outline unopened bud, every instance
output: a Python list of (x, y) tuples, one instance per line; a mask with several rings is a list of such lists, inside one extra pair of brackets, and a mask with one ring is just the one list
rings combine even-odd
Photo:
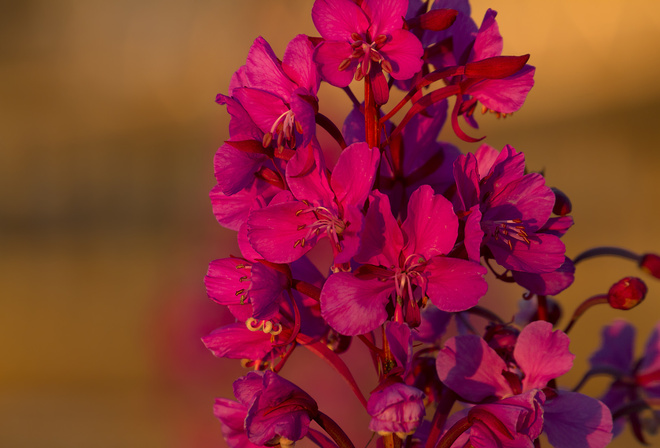
[(632, 309), (644, 300), (648, 289), (644, 282), (640, 279), (635, 277), (626, 277), (614, 284), (610, 289), (608, 293), (608, 301), (611, 306), (616, 309), (627, 310)]
[(407, 21), (408, 28), (419, 28), (432, 31), (441, 31), (450, 27), (454, 22), (458, 14), (458, 11), (451, 9), (435, 9)]
[(553, 213), (560, 216), (564, 216), (571, 213), (572, 209), (572, 205), (570, 200), (567, 195), (560, 190), (552, 186), (552, 190), (555, 196), (555, 203), (553, 207)]
[(660, 256), (653, 254), (650, 253), (642, 255), (639, 265), (642, 269), (657, 278), (660, 278)]
[(465, 65), (465, 71), (464, 75), (469, 78), (500, 79), (514, 75), (523, 68), (529, 59), (529, 55), (521, 56), (497, 56), (474, 62), (470, 62)]

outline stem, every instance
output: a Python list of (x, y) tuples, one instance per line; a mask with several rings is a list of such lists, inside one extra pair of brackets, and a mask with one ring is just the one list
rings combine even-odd
[(352, 102), (355, 107), (359, 108), (362, 104), (360, 102), (352, 91), (349, 86), (343, 88), (344, 91)]
[(548, 321), (548, 305), (547, 300), (545, 295), (537, 295), (537, 302), (538, 306), (537, 308), (538, 316), (539, 320), (544, 321)]
[(334, 123), (327, 117), (321, 113), (317, 113), (315, 117), (316, 123), (328, 132), (338, 143), (342, 150), (347, 147), (345, 140), (341, 132)]
[(600, 256), (618, 256), (632, 260), (638, 262), (640, 261), (641, 256), (633, 252), (626, 249), (614, 247), (602, 246), (604, 247), (598, 247), (587, 250), (581, 253), (573, 259), (573, 264), (576, 265), (581, 261), (592, 258)]
[(626, 374), (618, 369), (610, 367), (599, 367), (591, 369), (586, 373), (578, 384), (573, 390), (573, 392), (578, 392), (591, 377), (595, 375), (602, 374), (607, 374), (613, 376), (615, 380), (620, 378)]
[(452, 390), (445, 387), (442, 394), (440, 401), (435, 411), (431, 425), (431, 429), (426, 444), (426, 448), (434, 448), (441, 434), (450, 412), (457, 398), (457, 396)]
[(587, 310), (593, 306), (600, 304), (608, 303), (608, 295), (604, 294), (605, 295), (600, 295), (594, 296), (584, 301), (575, 311), (572, 316), (571, 320), (564, 331), (567, 334), (581, 315)]
[(293, 279), (292, 282), (292, 287), (301, 293), (317, 301), (320, 301), (320, 297), (321, 289), (313, 285), (301, 280)]
[(337, 423), (325, 414), (319, 411), (317, 415), (313, 418), (321, 427), (337, 444), (339, 448), (355, 448), (352, 442), (341, 428)]
[(472, 426), (468, 416), (461, 419), (454, 424), (447, 432), (438, 443), (437, 448), (450, 448), (457, 439), (466, 431)]
[(378, 109), (375, 102), (371, 82), (371, 78), (367, 75), (365, 78), (365, 91), (364, 95), (365, 99), (365, 135), (367, 144), (371, 147), (378, 147), (379, 145), (378, 139), (379, 135), (378, 128), (379, 128), (378, 117)]

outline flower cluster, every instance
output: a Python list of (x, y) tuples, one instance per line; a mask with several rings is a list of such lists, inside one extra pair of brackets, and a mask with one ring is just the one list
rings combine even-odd
[[(368, 429), (381, 436), (385, 446), (465, 447), (536, 447), (542, 432), (554, 447), (605, 447), (629, 419), (638, 438), (644, 440), (639, 414), (660, 396), (659, 344), (655, 333), (642, 362), (631, 362), (632, 327), (620, 322), (605, 329), (606, 346), (592, 357), (592, 370), (584, 377), (603, 372), (614, 375), (614, 383), (602, 401), (558, 386), (557, 379), (573, 367), (567, 332), (589, 307), (603, 303), (625, 310), (641, 303), (648, 289), (641, 279), (629, 277), (579, 306), (564, 332), (555, 328), (562, 307), (552, 298), (573, 284), (576, 264), (597, 255), (623, 255), (657, 276), (658, 256), (651, 254), (637, 255), (621, 249), (597, 248), (570, 259), (561, 238), (573, 224), (570, 201), (560, 190), (547, 186), (543, 174), (527, 171), (524, 154), (508, 145), (499, 150), (485, 144), (467, 153), (437, 138), (447, 120), (458, 137), (469, 143), (480, 141), (463, 130), (467, 126), (477, 129), (476, 108), (504, 117), (520, 109), (533, 85), (535, 68), (527, 64), (530, 55), (505, 56), (494, 10), (488, 10), (479, 26), (471, 19), (468, 0), (315, 0), (311, 15), (320, 36), (297, 35), (290, 41), (281, 60), (261, 36), (254, 41), (245, 64), (234, 73), (228, 92), (215, 99), (230, 113), (229, 138), (218, 150), (213, 161), (217, 184), (210, 193), (214, 213), (221, 226), (237, 231), (240, 254), (211, 262), (205, 280), (209, 297), (230, 310), (237, 322), (214, 330), (202, 340), (216, 356), (243, 360), (252, 371), (234, 383), (236, 401), (218, 398), (214, 409), (230, 447), (288, 446), (305, 437), (321, 447), (352, 447), (350, 438), (305, 391), (278, 375), (298, 347), (304, 347), (331, 364), (346, 381), (372, 419)], [(526, 291), (514, 324), (478, 304), (488, 289), (488, 280), (515, 283)], [(366, 345), (373, 355), (379, 380), (366, 398), (341, 356), (354, 337)], [(343, 90), (354, 104), (340, 125), (322, 113), (318, 94), (321, 81)], [(318, 267), (306, 257), (309, 251), (328, 251), (328, 265)], [(320, 143), (319, 129), (337, 141), (331, 149)], [(392, 88), (405, 91), (400, 103), (389, 105)], [(335, 163), (327, 163), (326, 156), (338, 146), (342, 150)], [(446, 329), (453, 320), (457, 331), (451, 338)], [(362, 84), (363, 96), (352, 92)]]

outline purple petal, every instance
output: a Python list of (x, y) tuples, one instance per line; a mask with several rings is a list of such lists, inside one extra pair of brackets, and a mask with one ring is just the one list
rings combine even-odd
[(300, 200), (305, 200), (309, 202), (314, 206), (324, 206), (336, 211), (335, 200), (335, 195), (331, 188), (327, 178), (322, 150), (315, 144), (311, 144), (306, 147), (297, 149), (295, 156), (289, 160), (286, 169), (286, 174), (287, 182), (291, 191), (296, 198)]
[(356, 261), (363, 263), (383, 266), (393, 269), (395, 265), (398, 265), (398, 259), (403, 247), (403, 235), (399, 226), (396, 220), (392, 214), (388, 197), (377, 190), (375, 190), (370, 197), (370, 205), (365, 220), (361, 240), (359, 253), (356, 257)]
[(303, 34), (299, 34), (289, 42), (285, 51), (282, 64), (282, 68), (289, 78), (295, 82), (300, 87), (302, 87), (314, 94), (318, 92), (320, 81), (320, 77), (316, 65), (313, 60), (314, 47), (307, 36)]
[(624, 320), (618, 319), (611, 324), (603, 328), (601, 334), (602, 341), (600, 349), (593, 354), (590, 358), (590, 363), (592, 368), (605, 367), (611, 367), (619, 370), (623, 373), (629, 373), (632, 367), (634, 347), (635, 331), (635, 327)]
[(345, 59), (349, 58), (353, 51), (352, 48), (348, 42), (326, 41), (318, 45), (315, 50), (314, 59), (318, 65), (319, 70), (322, 77), (325, 81), (336, 87), (346, 87), (351, 83), (358, 64), (359, 59), (353, 59), (350, 65), (346, 68), (340, 71), (339, 66)]
[(458, 229), (458, 220), (449, 201), (443, 195), (435, 194), (430, 186), (422, 185), (411, 196), (408, 205), (408, 215), (401, 228), (408, 239), (404, 251), (406, 255), (418, 254), (428, 260), (437, 255), (444, 255), (451, 251), (456, 240)]
[(240, 403), (244, 405), (248, 408), (253, 404), (258, 395), (262, 392), (263, 386), (263, 372), (249, 372), (249, 373), (233, 382), (233, 389), (234, 395)]
[(238, 150), (229, 143), (226, 143), (219, 148), (214, 157), (214, 171), (218, 186), (223, 193), (227, 195), (232, 195), (249, 186), (253, 181), (258, 170), (268, 158), (265, 154), (253, 153), (249, 153)]
[(571, 369), (575, 356), (569, 350), (570, 340), (566, 334), (559, 330), (554, 331), (551, 323), (543, 321), (536, 321), (529, 324), (521, 331), (514, 349), (514, 358), (525, 375), (523, 379), (523, 390), (527, 391), (536, 388), (541, 389), (545, 387), (549, 381), (562, 375)]
[(380, 433), (412, 434), (423, 420), (425, 415), (424, 398), (424, 392), (414, 387), (400, 383), (393, 383), (392, 385), (374, 392), (369, 398), (367, 410), (372, 419), (369, 425), (369, 430)]
[(465, 222), (465, 229), (464, 244), (469, 260), (478, 263), (481, 256), (481, 247), (484, 237), (484, 233), (481, 227), (480, 223), (482, 215), (479, 209), (479, 205), (477, 204), (470, 208), (469, 213)]
[(463, 311), (476, 305), (481, 297), (487, 292), (488, 285), (484, 278), (487, 272), (486, 268), (476, 263), (460, 259), (441, 257), (433, 257), (424, 270), (427, 280), (427, 294), (432, 303), (442, 310), (452, 312)]
[(248, 136), (253, 139), (258, 140), (262, 140), (263, 134), (244, 108), (236, 99), (220, 94), (216, 98), (216, 102), (221, 105), (226, 104), (228, 113), (231, 115), (229, 130), (230, 138), (239, 135), (244, 136)]
[(527, 289), (534, 294), (541, 295), (556, 295), (570, 286), (574, 282), (575, 267), (572, 261), (566, 256), (564, 263), (554, 272), (537, 274), (517, 271), (513, 271), (513, 277), (516, 283)]
[(500, 240), (496, 240), (489, 238), (485, 241), (497, 261), (501, 266), (514, 271), (520, 271), (532, 273), (543, 273), (552, 272), (558, 269), (565, 261), (565, 247), (559, 238), (553, 235), (537, 234), (530, 235), (530, 244), (516, 240), (512, 240), (512, 249), (506, 244)]
[(378, 279), (361, 279), (350, 273), (339, 272), (331, 275), (326, 282), (322, 290), (320, 300), (322, 315), (329, 325), (341, 334), (351, 336), (368, 333), (378, 327), (386, 320), (388, 315), (385, 306), (390, 295), (394, 290), (394, 281), (383, 282)]
[(445, 333), (453, 314), (437, 309), (439, 308), (432, 306), (428, 306), (421, 312), (422, 321), (420, 325), (413, 334), (415, 340), (432, 344), (436, 343)]
[(405, 324), (392, 321), (385, 323), (385, 330), (390, 349), (398, 365), (403, 368), (405, 372), (401, 375), (405, 378), (412, 362), (412, 353), (413, 349), (412, 344), (413, 340), (411, 331), (407, 324)]
[(375, 177), (376, 168), (380, 159), (380, 151), (376, 148), (370, 148), (366, 142), (352, 144), (343, 150), (332, 173), (331, 180), (331, 187), (335, 194), (339, 204), (349, 204), (362, 208), (372, 188)]
[(488, 397), (510, 395), (511, 389), (501, 372), (507, 370), (505, 362), (499, 356), (483, 339), (475, 335), (464, 335), (451, 338), (446, 342), (445, 346), (438, 354), (436, 361), (436, 366), (440, 380), (464, 399), (471, 401), (478, 402)]
[[(643, 360), (641, 362), (637, 373), (638, 379), (642, 379), (643, 384), (642, 385), (651, 396), (660, 396), (660, 379), (658, 373), (660, 370), (660, 324), (656, 324), (655, 328), (649, 338), (645, 347)], [(644, 378), (645, 375), (649, 375), (648, 377)]]
[(258, 320), (269, 320), (275, 317), (279, 310), (279, 305), (281, 296), (287, 287), (289, 282), (286, 276), (277, 270), (268, 267), (259, 262), (252, 265), (252, 272), (250, 288), (249, 292), (250, 300), (253, 306), (253, 317)]
[(369, 26), (369, 21), (364, 11), (351, 0), (316, 0), (312, 9), (312, 19), (318, 31), (324, 39), (332, 41), (341, 41), (352, 42), (351, 34), (356, 33), (361, 34), (366, 32)]
[(349, 205), (344, 208), (343, 219), (345, 223), (344, 229), (339, 238), (339, 247), (333, 247), (334, 255), (334, 263), (336, 264), (349, 262), (359, 251), (364, 218), (361, 211), (355, 206)]
[(249, 83), (249, 87), (257, 88), (271, 93), (280, 98), (288, 98), (296, 86), (286, 75), (282, 69), (281, 65), (267, 41), (259, 36), (254, 42), (249, 51), (245, 67), (245, 76)]
[(316, 112), (311, 103), (302, 97), (309, 95), (308, 91), (302, 88), (298, 88), (293, 94), (290, 100), (290, 107), (294, 114), (295, 120), (300, 126), (302, 129), (302, 140), (296, 141), (296, 145), (298, 148), (308, 146), (313, 138), (316, 134), (316, 121), (315, 123)]
[(469, 153), (466, 155), (459, 155), (454, 162), (453, 168), (453, 172), (456, 183), (459, 202), (455, 202), (459, 210), (466, 211), (474, 206), (479, 204), (480, 191), (479, 180), (479, 173), (477, 169), (477, 160), (474, 155)]
[(421, 43), (415, 35), (405, 30), (398, 30), (391, 33), (391, 39), (380, 50), (382, 56), (389, 61), (393, 69), (390, 74), (394, 78), (398, 80), (405, 80), (413, 77), (416, 73), (420, 71), (423, 61), (421, 59), (424, 53)]
[(244, 426), (244, 421), (247, 414), (247, 407), (240, 403), (230, 400), (222, 398), (216, 398), (213, 411), (215, 416), (221, 421), (221, 427), (226, 443), (229, 448), (259, 448), (258, 446), (251, 443), (247, 438)]
[(582, 394), (569, 392), (560, 392), (559, 396), (546, 402), (544, 408), (544, 430), (551, 445), (564, 448), (599, 448), (607, 446), (612, 438), (612, 417), (610, 411), (602, 402)]

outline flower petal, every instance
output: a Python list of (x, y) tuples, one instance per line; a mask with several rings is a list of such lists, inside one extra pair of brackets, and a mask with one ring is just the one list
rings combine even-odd
[(547, 382), (564, 374), (571, 369), (575, 356), (569, 350), (570, 340), (566, 334), (559, 330), (554, 331), (551, 323), (543, 321), (536, 321), (529, 324), (521, 331), (514, 349), (514, 358), (525, 375), (522, 382), (523, 390), (541, 389), (547, 386)]
[(426, 291), (432, 303), (442, 310), (452, 312), (463, 311), (476, 305), (481, 297), (487, 292), (488, 284), (484, 279), (487, 269), (479, 264), (466, 260), (444, 257), (433, 257), (424, 270), (428, 282)]
[(599, 448), (607, 446), (612, 438), (612, 416), (609, 409), (600, 401), (579, 393), (567, 392), (560, 392), (558, 397), (546, 402), (544, 408), (544, 430), (551, 445), (564, 448)]
[(312, 19), (317, 29), (323, 38), (330, 41), (341, 41), (352, 42), (351, 35), (355, 33), (361, 34), (366, 32), (369, 26), (369, 21), (364, 11), (351, 0), (316, 0), (312, 9)]

